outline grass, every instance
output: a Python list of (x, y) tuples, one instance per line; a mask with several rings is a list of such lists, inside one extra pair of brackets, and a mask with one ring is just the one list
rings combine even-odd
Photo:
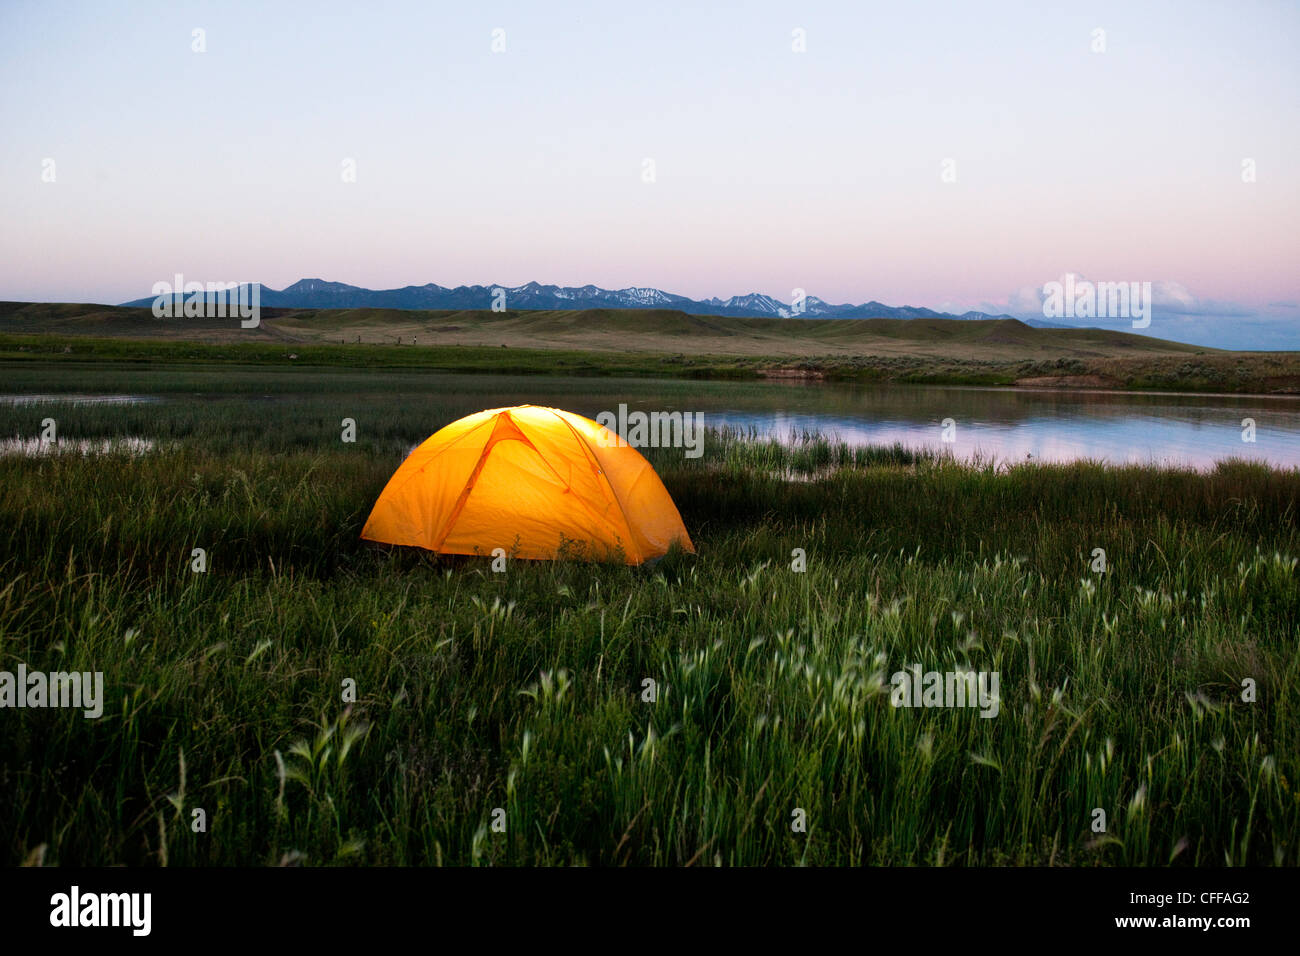
[(692, 379), (808, 378), (844, 382), (992, 386), (1014, 385), (1259, 394), (1300, 394), (1300, 352), (1226, 352), (1112, 330), (1034, 328), (1014, 320), (864, 319), (842, 320), (768, 319), (687, 315), (669, 310), (597, 310), (553, 312), (265, 309), (260, 326), (246, 330), (230, 319), (155, 320), (148, 309), (90, 305), (0, 302), (0, 363), (67, 363), (67, 369), (105, 361), (153, 366), (223, 363), (285, 367), (371, 368), (544, 375), (557, 373), (595, 377), (645, 376)]
[[(164, 440), (152, 455), (0, 457), (0, 669), (104, 671), (108, 702), (99, 721), (63, 710), (11, 710), (0, 715), (0, 859), (73, 865), (388, 864), (920, 864), (1223, 865), (1300, 863), (1300, 590), (1296, 512), (1300, 473), (1229, 461), (1209, 473), (1130, 467), (963, 464), (898, 448), (853, 449), (811, 436), (791, 447), (732, 433), (711, 434), (700, 460), (648, 449), (700, 552), (670, 555), (654, 567), (514, 562), (495, 575), (487, 562), (372, 549), (357, 534), (406, 443), (422, 437), (414, 417), (395, 416), (388, 430), (364, 429), (357, 445), (322, 440), (311, 398), (265, 403), (247, 394), (172, 412), (146, 406), (61, 409), (62, 435), (149, 434)], [(999, 671), (1001, 712), (891, 707), (890, 676), (915, 664), (923, 669)], [(458, 395), (420, 414), (455, 418)], [(189, 570), (193, 548), (206, 549), (207, 573)], [(193, 809), (206, 811), (207, 833), (192, 832)], [(1089, 569), (1097, 547), (1106, 549), (1106, 573)], [(807, 832), (791, 830), (794, 810), (806, 812)], [(806, 553), (806, 572), (791, 570), (795, 548)], [(1255, 702), (1241, 699), (1244, 678), (1256, 682)], [(1096, 808), (1106, 811), (1106, 832), (1092, 830)]]
[(726, 357), (630, 354), (612, 359), (600, 354), (573, 349), (503, 348), (499, 346), (401, 346), (390, 343), (342, 344), (218, 343), (40, 336), (0, 335), (0, 361), (15, 365), (35, 360), (43, 367), (52, 361), (78, 366), (97, 367), (106, 362), (115, 362), (180, 367), (196, 364), (230, 363), (244, 366), (315, 367), (346, 369), (430, 370), (525, 375), (565, 374), (602, 377), (664, 375), (686, 378), (758, 378), (759, 365)]

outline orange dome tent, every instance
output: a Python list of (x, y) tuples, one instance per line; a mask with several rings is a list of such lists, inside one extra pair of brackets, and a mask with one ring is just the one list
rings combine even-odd
[(525, 405), (478, 412), (447, 425), (411, 452), (380, 495), (360, 536), (371, 541), (419, 547), (438, 553), (490, 555), (496, 547), (513, 557), (535, 559), (619, 557), (633, 565), (664, 555), (675, 540), (690, 552), (695, 551), (673, 501), (650, 463), (635, 449), (597, 422), (562, 410)]

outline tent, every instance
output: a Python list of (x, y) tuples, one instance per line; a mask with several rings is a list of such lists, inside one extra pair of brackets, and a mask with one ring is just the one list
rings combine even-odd
[(663, 556), (675, 540), (687, 551), (695, 551), (674, 503), (652, 467), (640, 453), (601, 424), (563, 410), (525, 405), (482, 411), (450, 423), (412, 451), (382, 491), (361, 533), (364, 540), (419, 547), (444, 554), (489, 555), (499, 547), (509, 556), (532, 559), (621, 559), (632, 565)]

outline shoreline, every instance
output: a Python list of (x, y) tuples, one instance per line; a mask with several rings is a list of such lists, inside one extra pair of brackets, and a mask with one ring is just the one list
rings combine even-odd
[[(953, 388), (990, 391), (1122, 395), (1161, 395), (1176, 397), (1300, 400), (1300, 388), (1226, 390), (1212, 387), (1137, 387), (1126, 383), (1070, 382), (1071, 375), (1049, 376), (1003, 380), (991, 369), (982, 373), (989, 381), (973, 381), (981, 372), (914, 371), (896, 376), (838, 373), (832, 369), (769, 369), (752, 364), (742, 364), (728, 356), (704, 356), (682, 363), (675, 355), (657, 354), (619, 357), (597, 352), (514, 349), (509, 356), (481, 346), (430, 346), (437, 356), (411, 356), (412, 346), (361, 345), (362, 349), (382, 349), (395, 354), (363, 356), (372, 361), (339, 361), (363, 357), (347, 350), (358, 346), (251, 343), (234, 344), (134, 338), (88, 338), (0, 332), (0, 366), (30, 367), (34, 365), (143, 368), (228, 367), (370, 371), (576, 378), (727, 382), (789, 386), (871, 386)], [(478, 360), (484, 353), (500, 360), (486, 363)], [(694, 361), (713, 363), (701, 368)], [(319, 349), (331, 354), (314, 356)]]

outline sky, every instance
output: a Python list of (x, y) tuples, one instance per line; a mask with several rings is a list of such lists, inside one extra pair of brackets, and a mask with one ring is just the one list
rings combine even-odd
[(828, 301), (1041, 315), (1042, 286), (1069, 273), (1096, 281), (1152, 282), (1157, 294), (1150, 334), (1231, 348), (1300, 348), (1300, 2), (942, 3), (496, 3), (0, 2), (0, 299), (115, 302), (147, 296), (158, 280), (259, 281), (277, 290), (307, 276), (380, 289), (425, 284), (650, 286), (695, 298), (762, 292), (788, 302), (797, 287)]

